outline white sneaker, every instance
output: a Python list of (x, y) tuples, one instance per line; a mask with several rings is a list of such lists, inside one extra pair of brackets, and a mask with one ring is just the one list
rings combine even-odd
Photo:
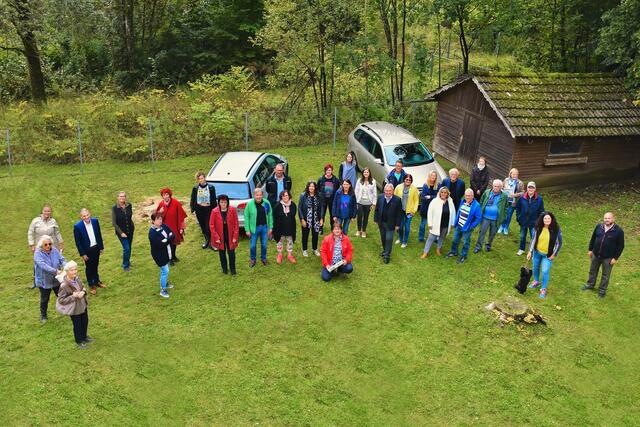
[(308, 257), (308, 253), (307, 250), (303, 250), (302, 255), (303, 253), (303, 257)]
[(366, 232), (362, 232), (361, 235), (362, 238), (366, 238), (367, 237)]
[(318, 256), (319, 258), (320, 254), (319, 250), (314, 250), (315, 257), (316, 256)]
[(522, 250), (518, 250), (517, 252), (517, 256), (520, 256), (524, 254), (524, 251)]
[(357, 237), (361, 235), (361, 232), (360, 231), (356, 231), (355, 236)]
[(401, 245), (401, 249), (402, 247), (403, 249), (407, 247), (407, 244), (402, 243), (404, 244)]
[(395, 241), (395, 244), (400, 244), (401, 242), (399, 239)]
[(161, 291), (159, 295), (164, 298), (169, 298), (169, 294), (168, 292), (163, 290), (164, 291)]

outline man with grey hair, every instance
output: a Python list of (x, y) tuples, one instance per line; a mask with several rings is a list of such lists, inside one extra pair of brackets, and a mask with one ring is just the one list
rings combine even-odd
[(491, 249), (491, 246), (498, 229), (498, 225), (503, 223), (505, 219), (507, 211), (507, 207), (508, 195), (502, 191), (503, 183), (500, 179), (495, 179), (492, 184), (492, 188), (485, 191), (480, 201), (482, 216), (482, 222), (480, 228), (479, 236), (475, 247), (473, 251), (474, 254), (480, 252), (482, 248), (487, 230), (489, 230), (489, 236), (485, 248), (488, 253)]
[(80, 220), (74, 226), (74, 236), (77, 249), (85, 264), (85, 270), (91, 294), (95, 296), (98, 287), (103, 288), (107, 288), (100, 279), (98, 269), (100, 256), (104, 249), (100, 226), (99, 222), (97, 218), (92, 218), (90, 212), (86, 207), (80, 210)]
[(394, 195), (394, 187), (391, 183), (384, 186), (384, 193), (378, 197), (374, 214), (374, 222), (377, 223), (380, 231), (381, 242), (383, 249), (381, 255), (385, 264), (389, 263), (391, 251), (393, 246), (393, 240), (394, 232), (399, 229), (402, 218), (402, 202), (399, 197)]
[(451, 249), (447, 256), (449, 258), (458, 256), (458, 247), (460, 240), (463, 240), (463, 245), (458, 264), (464, 263), (467, 258), (468, 251), (470, 247), (470, 241), (473, 231), (481, 221), (482, 217), (480, 205), (475, 199), (473, 190), (470, 188), (464, 192), (464, 200), (457, 211), (454, 226), (454, 231)]
[(264, 199), (263, 190), (258, 186), (254, 191), (254, 198), (248, 202), (245, 208), (244, 213), (246, 235), (250, 238), (250, 267), (255, 267), (257, 256), (257, 241), (260, 237), (261, 245), (261, 261), (263, 265), (267, 266), (267, 240), (272, 236), (273, 220), (273, 210), (269, 201)]
[(459, 170), (455, 168), (449, 169), (449, 176), (442, 181), (442, 185), (446, 187), (450, 190), (450, 195), (453, 201), (455, 207), (457, 211), (463, 198), (465, 194), (465, 184), (463, 180), (459, 178)]
[(624, 232), (615, 222), (615, 218), (613, 212), (608, 212), (604, 214), (603, 223), (597, 225), (592, 234), (588, 249), (588, 255), (591, 260), (589, 275), (587, 282), (582, 289), (584, 291), (594, 289), (597, 280), (600, 267), (602, 267), (602, 273), (599, 290), (599, 297), (604, 298), (606, 294), (612, 268), (616, 264), (624, 249)]

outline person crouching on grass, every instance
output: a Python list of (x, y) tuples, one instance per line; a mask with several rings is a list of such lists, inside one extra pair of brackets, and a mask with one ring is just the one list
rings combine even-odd
[(342, 231), (342, 227), (339, 222), (335, 222), (332, 229), (332, 233), (328, 235), (323, 239), (320, 250), (322, 263), (322, 279), (326, 282), (330, 281), (332, 277), (339, 273), (348, 274), (353, 271), (352, 261), (353, 253), (353, 247), (348, 237)]
[(64, 268), (65, 274), (59, 292), (56, 307), (57, 311), (64, 315), (69, 315), (73, 324), (73, 331), (76, 344), (81, 349), (86, 349), (88, 344), (94, 340), (87, 335), (88, 323), (88, 314), (87, 309), (88, 305), (87, 294), (87, 290), (78, 276), (78, 268), (77, 263), (73, 261), (69, 261)]
[(167, 289), (174, 287), (168, 283), (169, 271), (169, 267), (172, 256), (172, 251), (175, 235), (167, 225), (163, 223), (163, 216), (158, 213), (151, 214), (152, 225), (149, 231), (149, 237), (151, 249), (151, 254), (155, 262), (160, 268), (160, 282), (161, 290), (160, 295), (164, 298), (170, 298)]

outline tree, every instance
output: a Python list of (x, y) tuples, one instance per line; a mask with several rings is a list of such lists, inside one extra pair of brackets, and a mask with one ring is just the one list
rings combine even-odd
[(380, 17), (384, 31), (387, 50), (392, 68), (390, 75), (390, 87), (392, 105), (397, 101), (401, 102), (404, 98), (404, 74), (406, 62), (406, 33), (407, 15), (408, 9), (407, 0), (377, 0)]
[(41, 59), (37, 41), (36, 32), (39, 28), (40, 24), (35, 17), (35, 13), (39, 4), (38, 0), (8, 0), (5, 7), (2, 11), (5, 19), (11, 23), (22, 44), (22, 48), (11, 46), (0, 46), (3, 50), (9, 50), (19, 52), (25, 57), (29, 76), (32, 99), (37, 103), (45, 103), (46, 99), (45, 82)]

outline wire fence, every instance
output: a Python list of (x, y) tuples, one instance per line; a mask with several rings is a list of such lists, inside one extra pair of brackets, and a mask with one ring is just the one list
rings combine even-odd
[(237, 112), (223, 117), (214, 117), (180, 123), (181, 118), (177, 113), (174, 119), (168, 120), (159, 114), (136, 118), (120, 117), (116, 124), (102, 124), (90, 119), (49, 118), (44, 126), (25, 124), (4, 129), (6, 147), (0, 158), (6, 166), (5, 172), (0, 172), (0, 177), (16, 175), (16, 165), (38, 163), (77, 165), (77, 173), (84, 174), (86, 163), (107, 160), (114, 160), (128, 162), (146, 162), (151, 172), (156, 173), (156, 161), (178, 158), (193, 155), (214, 155), (229, 151), (243, 150), (250, 151), (274, 150), (290, 146), (310, 146), (322, 144), (332, 144), (334, 152), (345, 146), (348, 133), (359, 123), (372, 120), (389, 120), (419, 134), (421, 129), (429, 128), (433, 109), (431, 104), (407, 102), (392, 108), (378, 106), (338, 105), (328, 108), (319, 114), (317, 109), (298, 109), (294, 111), (270, 110)]

